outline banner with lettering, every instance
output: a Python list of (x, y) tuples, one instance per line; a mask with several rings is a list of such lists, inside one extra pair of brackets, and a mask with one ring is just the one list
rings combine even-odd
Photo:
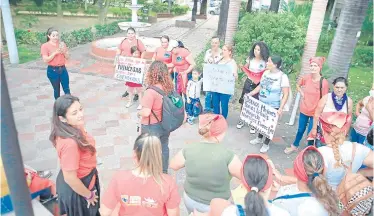
[(114, 78), (125, 81), (130, 82), (141, 84), (143, 84), (145, 71), (146, 67), (146, 60), (144, 59), (129, 57), (119, 56), (115, 68)]
[(233, 74), (232, 68), (228, 65), (222, 64), (204, 64), (203, 73), (204, 78), (203, 81), (203, 90), (206, 91), (217, 92), (219, 93), (232, 95), (234, 94), (235, 86), (235, 78)]
[(253, 96), (245, 95), (244, 100), (243, 106), (240, 117), (244, 121), (254, 127), (257, 131), (270, 139), (272, 139), (274, 135), (278, 120), (279, 116), (278, 115), (277, 110), (252, 97)]

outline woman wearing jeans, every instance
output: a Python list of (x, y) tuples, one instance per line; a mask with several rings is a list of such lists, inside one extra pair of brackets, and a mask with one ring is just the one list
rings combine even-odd
[(47, 76), (51, 83), (54, 90), (54, 98), (56, 99), (60, 97), (60, 83), (62, 86), (63, 90), (65, 94), (70, 94), (69, 83), (69, 76), (65, 66), (66, 60), (69, 58), (67, 46), (63, 42), (59, 41), (59, 35), (58, 31), (50, 27), (47, 32), (47, 42), (41, 46), (41, 54), (43, 61), (48, 64), (47, 71)]
[[(228, 106), (231, 95), (216, 92), (212, 92), (213, 108), (215, 114), (221, 114), (223, 115), (225, 119), (227, 119), (228, 113)], [(235, 61), (232, 57), (232, 51), (233, 49), (231, 45), (224, 45), (222, 49), (222, 54), (223, 58), (217, 63), (220, 64), (224, 64), (229, 65), (232, 70), (233, 76), (235, 77), (235, 81), (238, 77), (237, 70), (237, 65)]]
[[(141, 102), (142, 108), (137, 115), (141, 117), (141, 133), (149, 133), (156, 136), (160, 139), (162, 146), (162, 160), (163, 172), (167, 173), (169, 162), (169, 149), (168, 145), (170, 132), (166, 131), (161, 125), (162, 117), (162, 110), (163, 96), (153, 89), (149, 88), (144, 92)], [(173, 90), (174, 86), (168, 71), (166, 64), (160, 61), (154, 61), (150, 66), (145, 78), (146, 82), (146, 86), (151, 87), (155, 87), (165, 92), (166, 95), (170, 94)]]
[(311, 73), (304, 76), (300, 79), (296, 87), (300, 94), (301, 95), (300, 112), (298, 129), (294, 143), (289, 147), (284, 150), (285, 154), (290, 154), (298, 150), (299, 145), (308, 124), (308, 129), (307, 134), (309, 134), (312, 128), (313, 124), (313, 120), (314, 112), (317, 107), (319, 101), (322, 97), (328, 93), (329, 89), (329, 84), (327, 80), (323, 78), (321, 73), (323, 65), (325, 61), (325, 57), (314, 57), (309, 60), (310, 64), (310, 71)]
[[(263, 75), (260, 82), (259, 86), (248, 94), (251, 96), (259, 94), (259, 100), (264, 103), (278, 110), (278, 114), (279, 118), (282, 115), (283, 109), (287, 101), (289, 94), (290, 87), (289, 80), (286, 74), (281, 71), (280, 68), (282, 64), (282, 60), (280, 56), (274, 55), (269, 58), (267, 64), (267, 71)], [(255, 146), (257, 144), (263, 144), (260, 150), (261, 153), (266, 153), (269, 149), (270, 139), (266, 137), (264, 141), (263, 140), (264, 135), (259, 133), (257, 138), (249, 142)]]

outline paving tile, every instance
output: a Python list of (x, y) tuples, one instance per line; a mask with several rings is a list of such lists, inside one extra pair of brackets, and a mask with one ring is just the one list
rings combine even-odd
[(112, 146), (105, 146), (107, 147), (103, 147), (97, 148), (97, 152), (99, 157), (104, 157), (109, 156), (114, 154), (114, 147)]
[(51, 127), (51, 124), (50, 123), (47, 123), (43, 124), (35, 125), (35, 132), (48, 131), (50, 131)]
[(93, 136), (97, 136), (106, 135), (107, 133), (106, 132), (106, 128), (100, 128), (96, 129), (93, 129), (91, 133), (92, 133)]

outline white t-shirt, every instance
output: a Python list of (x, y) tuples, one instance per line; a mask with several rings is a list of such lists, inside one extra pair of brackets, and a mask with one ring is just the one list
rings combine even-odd
[(272, 73), (268, 71), (266, 71), (262, 77), (260, 83), (260, 87), (261, 87), (259, 95), (259, 100), (268, 105), (269, 105), (274, 108), (279, 108), (280, 106), (282, 92), (282, 88), (290, 87), (289, 80), (286, 74), (281, 71), (275, 72), (277, 73)]
[(249, 64), (248, 69), (253, 72), (256, 73), (258, 73), (262, 71), (266, 68), (266, 62), (263, 60), (258, 61), (254, 59), (251, 59), (251, 61), (248, 57), (245, 62)]
[[(345, 170), (343, 166), (335, 167), (336, 160), (335, 160), (332, 147), (324, 146), (319, 148), (318, 149), (323, 156), (326, 169), (326, 177), (329, 184), (335, 190), (345, 176)], [(352, 173), (356, 173), (363, 164), (363, 162), (370, 152), (371, 150), (365, 146), (360, 144), (356, 144), (356, 150), (354, 160), (352, 164)], [(346, 140), (339, 148), (340, 156), (343, 162), (349, 167), (352, 160), (352, 143)]]
[[(273, 203), (274, 205), (286, 210), (290, 213), (291, 216), (302, 216), (306, 215), (311, 216), (328, 216), (329, 214), (328, 213), (320, 202), (314, 197), (299, 197), (301, 198), (286, 199), (282, 199), (274, 200)], [(276, 196), (277, 197), (283, 196), (286, 195), (292, 195), (296, 194), (305, 193), (299, 190), (296, 184), (292, 184), (294, 185), (290, 185), (282, 186), (279, 190)]]
[[(268, 203), (268, 207), (267, 210), (269, 214), (268, 216), (290, 216), (290, 214), (285, 210), (274, 205), (270, 203)], [(232, 205), (226, 208), (225, 208), (221, 215), (222, 216), (239, 216), (237, 207), (236, 205)], [(244, 209), (244, 206), (243, 207)]]
[(186, 90), (188, 94), (188, 97), (195, 99), (200, 97), (201, 93), (201, 88), (203, 80), (202, 78), (198, 81), (189, 80), (187, 84), (187, 88)]

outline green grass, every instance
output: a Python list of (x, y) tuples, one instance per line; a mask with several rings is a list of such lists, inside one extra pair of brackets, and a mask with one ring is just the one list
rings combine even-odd
[[(17, 45), (18, 47), (18, 52), (20, 63), (20, 64), (36, 60), (40, 58), (40, 50), (38, 46), (32, 45)], [(7, 46), (4, 46), (4, 49), (7, 53)]]

